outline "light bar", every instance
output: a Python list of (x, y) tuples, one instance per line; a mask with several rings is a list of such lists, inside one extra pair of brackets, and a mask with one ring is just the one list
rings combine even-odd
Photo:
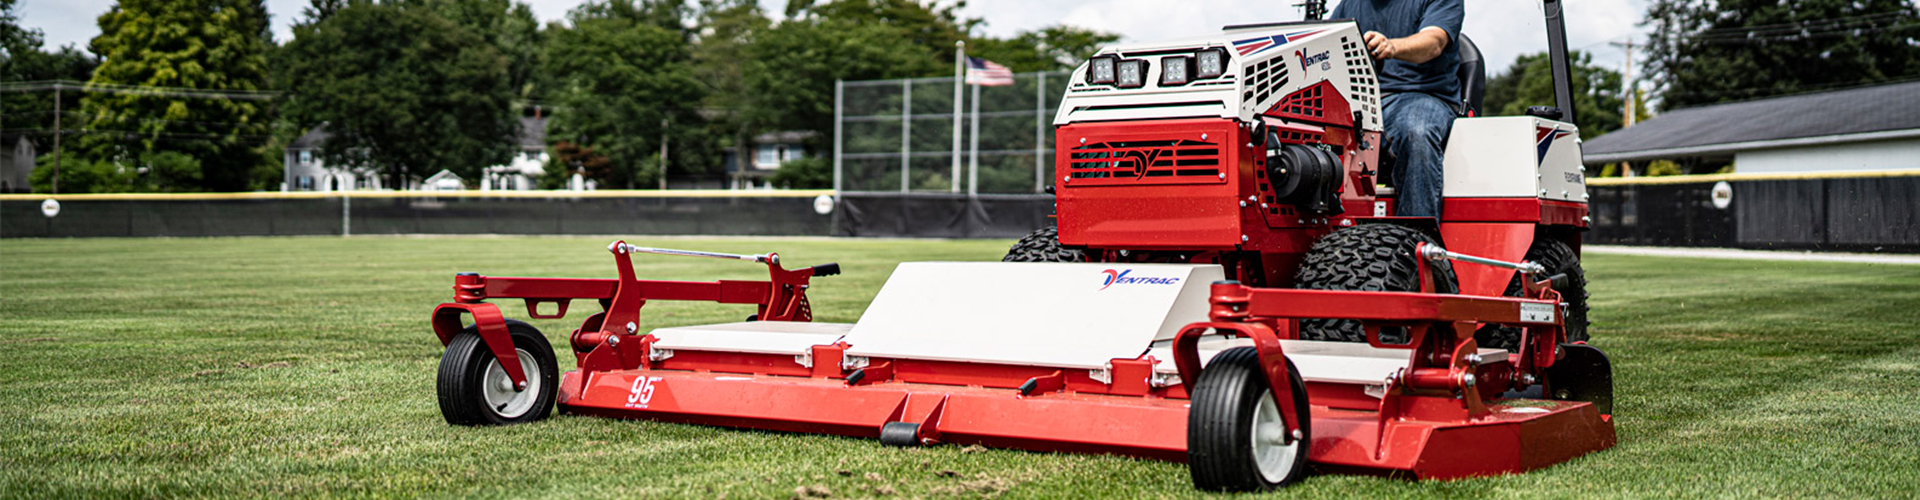
[(1159, 82), (1160, 86), (1172, 86), (1185, 85), (1191, 81), (1190, 74), (1193, 58), (1186, 56), (1170, 56), (1161, 58), (1161, 70)]
[(1116, 75), (1115, 66), (1117, 58), (1109, 56), (1101, 56), (1090, 59), (1087, 77), (1087, 83), (1092, 84), (1113, 84), (1116, 80)]
[(1226, 64), (1229, 58), (1224, 48), (1203, 49), (1195, 54), (1195, 79), (1201, 79), (1215, 78), (1225, 74)]
[(1123, 88), (1136, 88), (1143, 87), (1148, 69), (1147, 61), (1135, 59), (1120, 60), (1115, 64), (1116, 74), (1116, 86)]

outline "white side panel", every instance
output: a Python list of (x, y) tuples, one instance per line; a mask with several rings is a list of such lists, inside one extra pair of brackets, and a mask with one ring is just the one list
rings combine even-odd
[(1157, 337), (1171, 338), (1180, 327), (1205, 318), (1209, 284), (1224, 277), (1220, 267), (1211, 265), (1133, 265), (1058, 263), (957, 263), (923, 262), (901, 264), (845, 339), (850, 356), (979, 362), (1092, 369), (1104, 367), (1110, 359), (1139, 357)]
[(1501, 197), (1540, 198), (1573, 201), (1585, 201), (1584, 175), (1580, 161), (1580, 147), (1577, 130), (1573, 125), (1529, 116), (1514, 117), (1462, 118), (1455, 121), (1444, 156), (1444, 197)]
[(1920, 169), (1920, 137), (1890, 140), (1741, 151), (1735, 153), (1735, 173), (1748, 173), (1823, 172)]
[(759, 353), (764, 354), (810, 354), (812, 346), (834, 344), (852, 330), (853, 324), (770, 321), (733, 323), (656, 329), (649, 332), (659, 340), (652, 346), (657, 349)]

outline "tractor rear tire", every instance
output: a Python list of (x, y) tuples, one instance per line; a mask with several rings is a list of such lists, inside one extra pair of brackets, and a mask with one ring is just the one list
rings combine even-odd
[[(1566, 274), (1564, 285), (1555, 287), (1567, 305), (1563, 321), (1567, 342), (1583, 342), (1589, 340), (1588, 323), (1588, 293), (1579, 255), (1566, 243), (1552, 239), (1541, 239), (1533, 243), (1525, 255), (1524, 260), (1541, 264), (1547, 271), (1547, 276)], [(1520, 347), (1521, 328), (1501, 325), (1485, 325), (1476, 332), (1476, 339), (1481, 347), (1506, 349), (1517, 353)], [(1503, 295), (1510, 297), (1520, 297), (1524, 295), (1521, 275), (1516, 272)]]
[[(1438, 245), (1437, 241), (1421, 231), (1403, 226), (1387, 224), (1365, 224), (1333, 232), (1315, 242), (1296, 275), (1295, 286), (1300, 289), (1327, 290), (1417, 292), (1420, 286), (1418, 259), (1414, 251), (1418, 243)], [(1307, 340), (1366, 342), (1365, 332), (1357, 320), (1323, 318), (1301, 319), (1300, 339)], [(1457, 278), (1448, 262), (1429, 263), (1437, 293), (1458, 293)], [(1382, 330), (1383, 341), (1390, 343), (1405, 342), (1405, 328), (1391, 328)]]
[(1087, 257), (1081, 250), (1066, 248), (1059, 243), (1057, 226), (1049, 226), (1031, 232), (1010, 248), (1003, 258), (1003, 262), (1088, 262)]
[(1301, 439), (1287, 441), (1279, 411), (1254, 347), (1240, 347), (1227, 350), (1215, 356), (1195, 381), (1190, 402), (1188, 436), (1189, 470), (1195, 488), (1208, 491), (1253, 492), (1273, 490), (1298, 481), (1306, 475), (1309, 445), (1312, 439), (1310, 410), (1304, 381), (1291, 362), (1287, 361), (1296, 416), (1301, 428)]
[(534, 326), (509, 318), (506, 322), (513, 343), (527, 377), (527, 389), (519, 391), (513, 390), (510, 380), (480, 336), (476, 326), (471, 325), (455, 336), (444, 351), (437, 378), (438, 401), (443, 417), (449, 424), (468, 426), (520, 424), (546, 419), (551, 413), (557, 395), (558, 375), (555, 354), (546, 338)]

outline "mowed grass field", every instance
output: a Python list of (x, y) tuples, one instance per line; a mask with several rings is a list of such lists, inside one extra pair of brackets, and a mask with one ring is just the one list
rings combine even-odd
[[(427, 325), (431, 308), (451, 296), (452, 273), (471, 270), (496, 275), (608, 277), (614, 272), (606, 238), (242, 238), (0, 241), (0, 497), (585, 497), (786, 498), (802, 493), (835, 497), (1197, 497), (1181, 464), (1123, 458), (945, 447), (890, 449), (870, 440), (569, 416), (514, 427), (470, 428), (446, 426), (435, 405), (434, 376), (442, 349)], [(1595, 340), (1616, 363), (1618, 447), (1539, 472), (1445, 483), (1322, 474), (1272, 496), (1312, 498), (1669, 497), (1912, 497), (1920, 483), (1920, 267), (1596, 256), (1586, 262), (1592, 286)], [(745, 253), (777, 251), (794, 267), (837, 260), (846, 274), (817, 280), (811, 296), (820, 321), (854, 321), (898, 261), (998, 259), (1009, 241), (948, 241), (673, 238), (640, 242), (659, 246)], [(696, 280), (764, 278), (763, 267), (739, 262), (648, 256), (637, 260), (645, 277)], [(647, 306), (645, 328), (738, 320), (750, 312), (746, 307), (656, 303)], [(585, 314), (534, 323), (564, 352), (565, 336)]]

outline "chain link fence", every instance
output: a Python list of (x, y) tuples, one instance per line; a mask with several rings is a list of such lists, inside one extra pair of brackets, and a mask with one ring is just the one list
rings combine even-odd
[(1052, 170), (1053, 135), (1051, 121), (1059, 105), (1069, 76), (1067, 72), (1016, 73), (1013, 85), (988, 87), (967, 86), (962, 89), (959, 134), (955, 136), (955, 77), (837, 82), (835, 111), (834, 186), (838, 191), (877, 192), (1041, 193)]

